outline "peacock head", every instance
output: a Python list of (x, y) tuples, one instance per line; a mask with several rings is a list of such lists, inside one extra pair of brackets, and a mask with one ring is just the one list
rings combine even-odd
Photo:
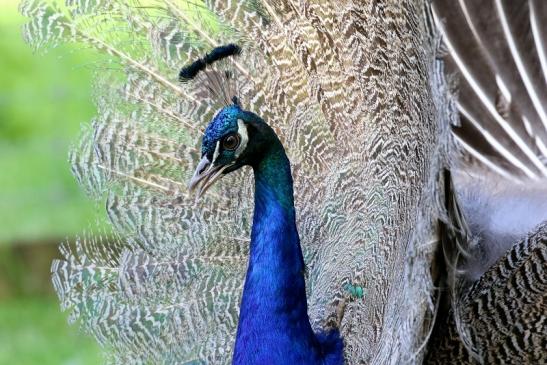
[(253, 113), (242, 109), (234, 97), (234, 104), (225, 107), (220, 110), (206, 128), (202, 141), (201, 152), (202, 157), (189, 184), (190, 191), (197, 189), (197, 198), (201, 197), (214, 183), (227, 174), (246, 165), (254, 166), (271, 146), (280, 143), (274, 132), (260, 117)]
[[(204, 82), (208, 85), (207, 89), (229, 105), (220, 110), (206, 128), (202, 143), (202, 158), (189, 184), (190, 191), (196, 189), (198, 198), (202, 196), (215, 182), (225, 175), (245, 165), (254, 166), (271, 146), (280, 145), (279, 140), (272, 129), (256, 114), (242, 109), (236, 96), (229, 100), (224, 99), (229, 95), (236, 95), (236, 91), (230, 89), (229, 85), (233, 85), (231, 72), (212, 72), (214, 76), (207, 77), (207, 71), (212, 65), (237, 56), (241, 53), (241, 48), (235, 44), (228, 44), (215, 48), (203, 57), (182, 68), (179, 74), (180, 81), (185, 82), (194, 79), (201, 74), (205, 74)], [(210, 81), (225, 78), (224, 82), (212, 82)]]

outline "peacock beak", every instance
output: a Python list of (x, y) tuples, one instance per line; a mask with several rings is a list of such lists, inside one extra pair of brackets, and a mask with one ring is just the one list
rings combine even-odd
[(200, 199), (209, 188), (217, 181), (223, 176), (223, 171), (227, 168), (231, 166), (230, 164), (226, 165), (220, 165), (214, 166), (205, 155), (201, 160), (196, 169), (194, 174), (189, 183), (189, 188), (190, 192), (191, 192), (197, 189), (197, 199)]

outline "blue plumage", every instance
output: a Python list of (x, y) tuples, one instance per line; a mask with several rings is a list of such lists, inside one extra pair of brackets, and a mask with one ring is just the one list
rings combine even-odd
[(192, 188), (198, 185), (209, 187), (211, 181), (244, 165), (249, 165), (253, 168), (255, 179), (255, 202), (249, 263), (242, 299), (239, 322), (233, 359), (233, 363), (239, 365), (264, 364), (320, 364), (337, 365), (343, 363), (342, 341), (337, 331), (316, 335), (311, 328), (307, 311), (303, 258), (296, 226), (292, 179), (290, 165), (282, 145), (272, 129), (257, 115), (243, 110), (236, 104), (222, 109), (207, 127), (202, 145), (202, 160), (191, 183)]
[[(202, 142), (202, 155), (206, 155), (212, 162), (214, 152), (216, 147), (216, 142), (220, 140), (224, 135), (237, 132), (238, 128), (237, 120), (239, 115), (244, 112), (236, 105), (232, 105), (226, 107), (219, 111), (211, 123), (207, 127), (204, 134)], [(234, 156), (228, 156), (231, 151), (223, 151), (224, 153), (220, 158), (234, 158)], [(216, 162), (221, 163), (221, 160)]]

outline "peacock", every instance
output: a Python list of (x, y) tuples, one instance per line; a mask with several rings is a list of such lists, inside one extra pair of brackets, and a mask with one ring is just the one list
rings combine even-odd
[[(257, 114), (241, 109), (236, 95), (232, 95), (233, 104), (222, 108), (215, 116), (205, 131), (201, 151), (202, 157), (189, 184), (190, 190), (199, 187), (198, 197), (202, 196), (215, 182), (227, 174), (247, 165), (252, 167), (255, 180), (254, 208), (248, 267), (241, 301), (238, 327), (233, 358), (233, 364), (343, 364), (342, 342), (337, 331), (315, 336), (308, 318), (304, 276), (304, 263), (296, 225), (292, 178), (289, 160), (277, 135)], [(217, 47), (203, 59), (199, 59), (182, 70), (180, 74), (183, 79), (195, 77), (196, 73), (212, 63), (240, 52), (240, 48), (235, 44)], [(214, 90), (215, 86), (230, 85), (226, 79), (208, 87), (218, 95), (230, 95), (230, 90)], [(221, 76), (210, 74), (210, 80)]]
[(68, 41), (94, 48), (106, 55), (95, 64), (96, 117), (83, 131), (69, 158), (73, 173), (83, 189), (105, 209), (110, 231), (90, 233), (60, 246), (62, 258), (52, 263), (52, 280), (63, 310), (103, 346), (107, 364), (311, 364), (490, 363), (494, 361), (540, 363), (547, 361), (545, 293), (547, 250), (545, 191), (546, 151), (545, 24), (547, 5), (534, 0), (480, 2), (408, 0), (398, 1), (219, 0), (189, 1), (157, 0), (69, 0), (63, 5), (35, 0), (24, 0), (20, 11), (29, 18), (23, 35), (36, 50)]

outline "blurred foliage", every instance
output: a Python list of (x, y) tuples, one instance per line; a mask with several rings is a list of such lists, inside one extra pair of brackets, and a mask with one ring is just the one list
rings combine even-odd
[(93, 70), (99, 59), (96, 53), (73, 46), (62, 46), (44, 54), (35, 55), (22, 38), (21, 26), (26, 20), (17, 12), (17, 0), (2, 0), (2, 11), (0, 17), (0, 99), (0, 245), (15, 242), (29, 242), (52, 238), (60, 239), (76, 235), (99, 215), (93, 202), (85, 197), (71, 174), (68, 159), (69, 146), (76, 141), (82, 123), (88, 123), (95, 113), (92, 97), (91, 81)]
[(61, 365), (65, 364), (76, 365), (94, 365), (103, 363), (97, 347), (93, 340), (84, 337), (78, 333), (78, 329), (74, 326), (67, 327), (66, 322), (66, 315), (60, 312), (57, 298), (38, 298), (12, 299), (5, 301), (0, 301), (0, 365)]
[(52, 294), (49, 270), (52, 258), (58, 255), (57, 244), (65, 237), (73, 237), (95, 222), (96, 217), (103, 215), (79, 188), (70, 171), (68, 152), (70, 145), (76, 141), (82, 123), (88, 123), (95, 113), (91, 85), (93, 67), (99, 59), (95, 53), (72, 46), (63, 46), (44, 55), (35, 55), (22, 38), (21, 26), (26, 20), (17, 12), (18, 0), (1, 0), (0, 25), (0, 365), (7, 364), (25, 365), (92, 364), (102, 363), (96, 341), (81, 334), (76, 326), (68, 326), (66, 313), (60, 311), (58, 301)]
[(8, 298), (34, 296), (53, 296), (53, 289), (50, 274), (49, 275), (52, 260), (58, 256), (57, 240), (54, 241), (37, 243), (36, 244), (0, 246), (0, 299)]

